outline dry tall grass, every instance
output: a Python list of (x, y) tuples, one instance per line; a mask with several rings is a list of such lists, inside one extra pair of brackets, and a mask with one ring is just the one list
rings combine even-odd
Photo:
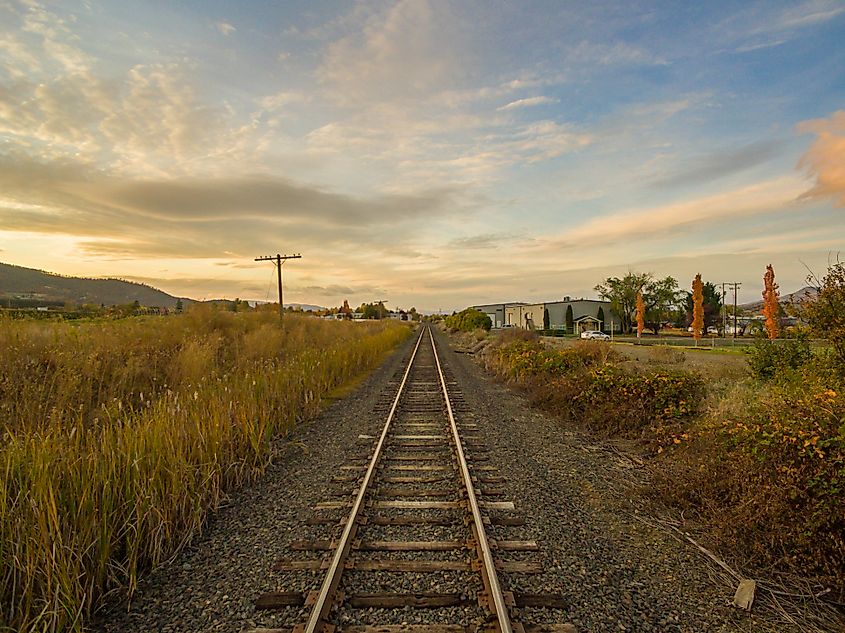
[(287, 316), (284, 331), (273, 313), (235, 314), (206, 310), (166, 319), (139, 319), (79, 325), (4, 321), (0, 326), (0, 515), (0, 630), (79, 631), (103, 593), (121, 586), (133, 591), (140, 572), (168, 559), (200, 530), (210, 511), (217, 507), (226, 491), (260, 475), (271, 457), (271, 440), (318, 411), (321, 395), (378, 363), (385, 353), (409, 334), (409, 329), (397, 324), (356, 324)]

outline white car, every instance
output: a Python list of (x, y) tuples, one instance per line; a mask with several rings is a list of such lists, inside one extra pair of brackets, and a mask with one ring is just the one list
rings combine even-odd
[(610, 336), (604, 332), (598, 331), (583, 331), (580, 336), (582, 339), (599, 340), (610, 340)]

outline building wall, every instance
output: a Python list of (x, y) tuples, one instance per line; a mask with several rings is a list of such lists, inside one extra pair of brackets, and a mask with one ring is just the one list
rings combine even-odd
[(543, 317), (545, 304), (526, 304), (524, 305), (510, 305), (506, 307), (505, 314), (505, 324), (522, 328), (526, 328), (529, 318), (535, 329), (543, 329)]
[(511, 307), (525, 305), (517, 302), (511, 302), (509, 303), (486, 304), (471, 306), (471, 307), (484, 313), (491, 319), (492, 327), (497, 328), (501, 327), (507, 323), (506, 318), (506, 310)]
[(599, 308), (603, 308), (604, 316), (603, 330), (610, 332), (611, 322), (616, 333), (620, 330), (621, 319), (611, 311), (610, 302), (594, 300), (574, 300), (545, 303), (546, 308), (550, 311), (550, 329), (565, 329), (566, 323), (566, 311), (568, 306), (572, 306), (573, 321), (584, 316), (597, 317)]
[(597, 317), (599, 308), (603, 308), (604, 316), (603, 330), (609, 332), (612, 322), (615, 333), (620, 331), (621, 319), (611, 311), (610, 302), (595, 300), (571, 300), (531, 304), (517, 303), (506, 303), (477, 305), (472, 307), (486, 314), (490, 317), (493, 327), (501, 327), (505, 325), (511, 325), (522, 328), (526, 328), (526, 317), (532, 320), (535, 329), (543, 329), (544, 325), (543, 319), (545, 310), (549, 310), (550, 329), (565, 330), (565, 323), (566, 307), (572, 305), (573, 319), (585, 316)]
[(566, 307), (572, 302), (549, 302), (546, 307), (549, 311), (550, 319), (550, 328), (557, 330), (565, 330), (565, 322)]
[(544, 328), (544, 314), (545, 304), (543, 303), (523, 306), (522, 321), (522, 327), (526, 327), (529, 319), (531, 320), (534, 329), (540, 330)]

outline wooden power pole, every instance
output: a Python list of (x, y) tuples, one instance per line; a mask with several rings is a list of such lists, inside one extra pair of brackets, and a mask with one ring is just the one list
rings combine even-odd
[(296, 259), (301, 258), (301, 254), (285, 255), (275, 254), (277, 255), (265, 256), (255, 258), (255, 261), (272, 261), (277, 269), (278, 281), (279, 310), (281, 319), (284, 314), (283, 299), (282, 270), (283, 263), (290, 259)]
[(374, 305), (378, 305), (379, 309), (379, 320), (383, 320), (384, 309), (386, 300), (382, 299), (383, 300), (377, 300)]

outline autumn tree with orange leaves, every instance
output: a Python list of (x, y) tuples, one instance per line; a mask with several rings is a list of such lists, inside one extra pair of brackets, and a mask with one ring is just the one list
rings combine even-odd
[(637, 332), (637, 336), (639, 339), (645, 328), (645, 315), (646, 309), (642, 294), (642, 291), (638, 291), (636, 297), (636, 310)]
[(764, 301), (763, 310), (763, 314), (765, 318), (765, 330), (769, 339), (773, 339), (777, 338), (779, 331), (779, 324), (778, 320), (780, 310), (778, 285), (775, 281), (775, 275), (772, 264), (766, 266), (766, 272), (764, 276), (764, 289), (762, 295)]
[(700, 339), (704, 328), (703, 285), (701, 274), (697, 274), (694, 279), (692, 284), (693, 296), (693, 319), (692, 323), (693, 335), (697, 343)]

